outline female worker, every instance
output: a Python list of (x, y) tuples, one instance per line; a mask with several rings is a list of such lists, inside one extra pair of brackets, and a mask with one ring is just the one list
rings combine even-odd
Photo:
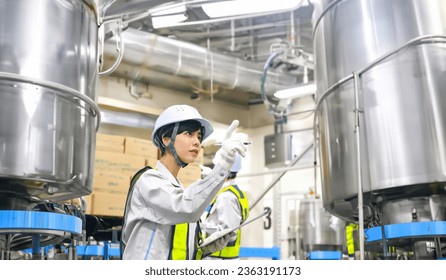
[(152, 142), (159, 148), (161, 156), (154, 168), (147, 167), (136, 174), (132, 180), (126, 203), (121, 240), (122, 248), (122, 259), (138, 259), (161, 260), (175, 259), (182, 260), (199, 259), (216, 251), (222, 250), (230, 238), (227, 234), (204, 248), (198, 249), (201, 237), (198, 220), (222, 186), (236, 157), (236, 152), (245, 157), (246, 148), (241, 141), (231, 137), (233, 132), (238, 125), (238, 121), (234, 121), (229, 128), (221, 147), (217, 152), (214, 159), (215, 167), (209, 175), (186, 188), (178, 181), (177, 176), (180, 169), (195, 161), (201, 149), (201, 142), (207, 138), (213, 131), (211, 123), (202, 117), (196, 109), (187, 105), (174, 105), (163, 111), (156, 121), (152, 134)]

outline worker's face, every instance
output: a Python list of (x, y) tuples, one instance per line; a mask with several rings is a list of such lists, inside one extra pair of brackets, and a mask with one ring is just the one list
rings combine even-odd
[(196, 159), (201, 149), (201, 139), (202, 141), (201, 129), (196, 131), (185, 131), (177, 135), (175, 140), (174, 147), (179, 157), (183, 162), (188, 163), (193, 163)]

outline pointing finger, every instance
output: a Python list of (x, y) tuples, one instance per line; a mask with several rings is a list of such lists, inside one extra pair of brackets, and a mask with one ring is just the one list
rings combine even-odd
[(238, 126), (239, 125), (239, 121), (237, 120), (233, 120), (233, 121), (227, 131), (225, 136), (225, 140), (231, 138), (232, 134)]

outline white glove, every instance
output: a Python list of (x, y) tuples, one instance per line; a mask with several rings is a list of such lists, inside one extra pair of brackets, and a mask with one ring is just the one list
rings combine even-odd
[(234, 120), (230, 126), (227, 131), (224, 139), (222, 142), (221, 148), (217, 151), (213, 160), (214, 165), (218, 164), (222, 166), (226, 169), (229, 170), (233, 164), (236, 158), (235, 153), (237, 152), (243, 157), (245, 157), (247, 148), (240, 139), (237, 139), (232, 136), (233, 131), (237, 128), (239, 124), (239, 120)]
[(236, 240), (237, 236), (237, 231), (233, 231), (228, 234), (229, 235), (229, 239), (228, 242), (234, 242)]
[[(206, 256), (218, 251), (220, 251), (225, 248), (230, 239), (230, 237), (231, 233), (230, 233), (220, 237), (208, 245), (201, 247), (203, 254), (203, 256)], [(205, 239), (204, 242), (205, 242), (210, 239), (214, 239), (216, 235), (217, 236), (221, 234), (220, 232), (215, 232)]]

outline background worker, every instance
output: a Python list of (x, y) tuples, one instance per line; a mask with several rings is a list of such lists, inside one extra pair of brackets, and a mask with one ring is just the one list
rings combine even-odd
[(121, 240), (122, 259), (137, 259), (160, 260), (176, 259), (180, 260), (201, 259), (202, 255), (206, 255), (223, 248), (229, 239), (228, 234), (206, 247), (198, 249), (201, 231), (197, 222), (205, 209), (222, 186), (236, 157), (236, 152), (245, 156), (246, 148), (240, 140), (232, 138), (232, 133), (238, 125), (238, 121), (234, 121), (229, 128), (221, 147), (215, 155), (215, 166), (209, 175), (186, 188), (178, 181), (177, 176), (180, 169), (195, 161), (201, 149), (201, 142), (214, 132), (210, 122), (202, 117), (196, 109), (187, 105), (174, 105), (163, 111), (156, 121), (152, 136), (153, 143), (159, 148), (161, 157), (154, 168), (146, 168), (133, 177), (126, 203)]
[[(206, 220), (204, 221), (202, 226), (206, 237), (221, 230), (233, 228), (243, 223), (247, 218), (249, 214), (249, 203), (245, 192), (244, 192), (238, 187), (235, 179), (241, 168), (241, 156), (237, 153), (234, 164), (230, 167), (230, 173), (223, 187), (212, 201), (207, 211)], [(239, 257), (241, 237), (241, 229), (237, 229), (236, 234), (233, 234), (225, 248), (210, 255), (205, 259), (235, 259)]]

